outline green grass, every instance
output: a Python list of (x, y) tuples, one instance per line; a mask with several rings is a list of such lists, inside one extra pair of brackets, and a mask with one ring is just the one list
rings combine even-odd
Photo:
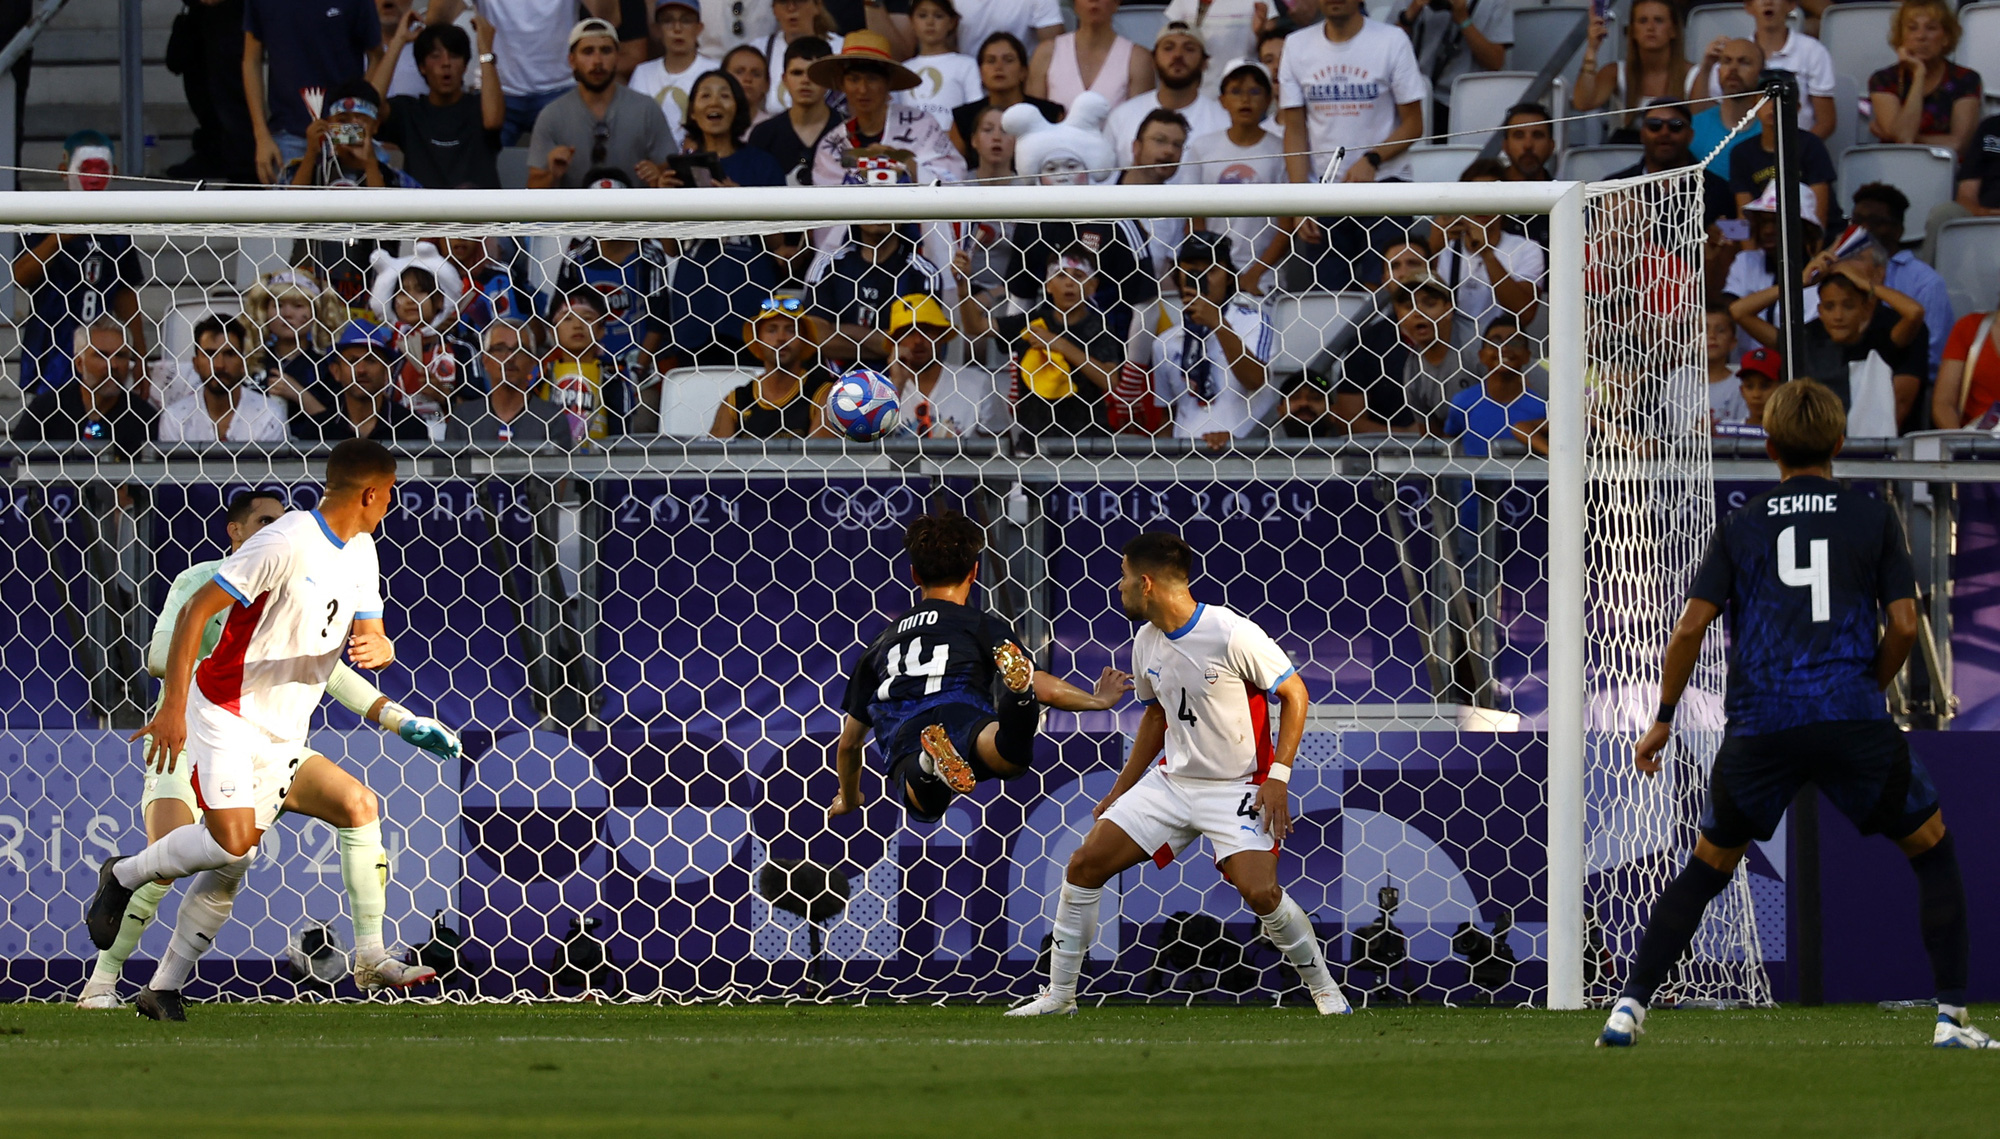
[(1658, 1012), (1641, 1048), (1613, 1051), (1590, 1048), (1602, 1014), (1500, 1010), (1393, 1010), (1323, 1020), (1302, 1009), (1111, 1007), (1049, 1022), (1004, 1020), (995, 1008), (875, 1007), (654, 1008), (553, 1006), (468, 1008), (381, 1004), (361, 1006), (196, 1005), (184, 1026), (50, 1005), (0, 1006), (0, 1135), (341, 1135), (643, 1134), (825, 1136), (1102, 1136), (1435, 1135), (1990, 1135), (2000, 1106), (2000, 1056), (1930, 1050), (1930, 1015), (1862, 1007), (1746, 1012)]

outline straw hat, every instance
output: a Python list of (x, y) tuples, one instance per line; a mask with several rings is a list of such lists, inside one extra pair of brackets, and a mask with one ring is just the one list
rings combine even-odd
[(840, 53), (820, 58), (809, 67), (809, 75), (813, 82), (834, 91), (840, 90), (844, 75), (850, 66), (863, 63), (879, 69), (887, 76), (889, 89), (893, 91), (909, 90), (921, 86), (922, 80), (896, 59), (887, 38), (878, 33), (863, 29), (845, 35)]

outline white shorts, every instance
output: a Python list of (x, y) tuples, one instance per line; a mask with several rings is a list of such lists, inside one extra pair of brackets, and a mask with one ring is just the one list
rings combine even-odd
[(1247, 781), (1217, 781), (1180, 779), (1167, 775), (1162, 767), (1154, 766), (1101, 816), (1117, 825), (1142, 849), (1148, 851), (1157, 865), (1166, 866), (1198, 835), (1208, 838), (1218, 864), (1244, 851), (1271, 852), (1279, 848), (1254, 810), (1257, 786)]
[(277, 817), (299, 766), (312, 752), (304, 740), (278, 740), (258, 726), (213, 704), (194, 686), (188, 697), (187, 721), (188, 733), (182, 764), (191, 770), (196, 803), (201, 811), (236, 808), (255, 808), (257, 829), (267, 829)]
[(174, 770), (165, 774), (156, 774), (149, 767), (144, 777), (144, 788), (140, 804), (142, 817), (146, 807), (155, 800), (170, 799), (181, 801), (198, 819), (200, 812), (191, 781), (191, 762), (184, 751), (176, 760)]

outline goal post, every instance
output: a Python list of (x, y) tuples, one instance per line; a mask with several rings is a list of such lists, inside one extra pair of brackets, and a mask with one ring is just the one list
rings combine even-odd
[[(421, 240), (508, 241), (543, 296), (553, 294), (569, 238), (695, 243), (860, 225), (1250, 218), (1547, 218), (1532, 362), (1546, 373), (1546, 459), (1501, 440), (1480, 456), (1449, 440), (1403, 434), (1286, 439), (1284, 397), (1263, 402), (1261, 427), (1220, 452), (1162, 431), (1085, 439), (706, 441), (702, 407), (674, 411), (656, 375), (657, 426), (536, 453), (432, 439), (408, 443), (390, 606), (412, 671), (397, 696), (461, 721), (479, 755), (451, 773), (333, 713), (319, 727), (376, 781), (411, 775), (407, 793), (382, 786), (387, 819), (411, 821), (395, 935), (414, 946), (443, 909), (490, 967), (467, 991), (485, 997), (572, 992), (564, 947), (606, 918), (605, 953), (631, 976), (622, 995), (675, 1000), (861, 995), (993, 999), (1025, 991), (1057, 874), (1136, 717), (1051, 715), (1056, 762), (928, 828), (882, 813), (842, 831), (820, 817), (828, 727), (854, 654), (904, 596), (895, 560), (901, 522), (929, 505), (959, 504), (988, 524), (987, 593), (1046, 667), (1070, 676), (1129, 661), (1100, 593), (1122, 537), (1151, 518), (1199, 527), (1218, 593), (1258, 616), (1313, 680), (1316, 725), (1297, 792), (1367, 820), (1296, 844), (1297, 869), (1336, 962), (1388, 996), (1521, 1000), (1567, 1010), (1599, 1000), (1632, 948), (1662, 860), (1685, 838), (1699, 756), (1663, 797), (1631, 782), (1629, 705), (1694, 565), (1688, 536), (1713, 523), (1712, 479), (1692, 435), (1701, 319), (1699, 227), (1634, 222), (1636, 205), (1700, 199), (1698, 171), (1626, 184), (1490, 182), (1206, 186), (958, 186), (500, 191), (315, 190), (10, 194), (0, 230), (143, 236), (146, 259), (247, 258), (248, 243), (373, 241), (408, 258)], [(212, 517), (231, 488), (276, 487), (294, 504), (320, 449), (285, 443), (16, 453), (8, 543), (24, 552), (12, 580), (32, 618), (0, 632), (14, 691), (0, 690), (0, 743), (86, 777), (58, 795), (56, 833), (0, 809), (0, 864), (33, 848), (46, 870), (0, 892), (0, 940), (39, 960), (82, 955), (55, 895), (83, 890), (93, 856), (139, 842), (132, 792), (107, 701), (151, 702), (143, 676), (109, 685), (175, 571), (216, 554)], [(1273, 961), (1210, 969), (1184, 918), (1229, 902), (1192, 849), (1170, 868), (1130, 875), (1087, 973), (1100, 995), (1215, 997), (1269, 991), (1283, 976)], [(1250, 305), (1276, 324), (1270, 385), (1317, 365), (1311, 348), (1372, 318), (1366, 286), (1325, 294), (1282, 265)], [(266, 925), (222, 947), (266, 957), (302, 923), (341, 912), (337, 878), (292, 834), (246, 889), (270, 892)], [(1760, 1000), (1756, 934), (1748, 894), (1697, 947), (1700, 997)], [(1178, 313), (1159, 300), (1132, 324), (1124, 373), (1148, 399), (1145, 359)], [(246, 264), (227, 282), (175, 289), (178, 319), (226, 307), (271, 263)], [(0, 996), (45, 993), (60, 969), (29, 982), (11, 965)], [(1022, 354), (998, 344), (995, 397), (1006, 399)], [(840, 905), (822, 920), (798, 883), (809, 872)], [(716, 575), (768, 597), (769, 615), (717, 586)], [(26, 777), (0, 774), (0, 802), (29, 794)], [(1398, 885), (1411, 896), (1406, 935), (1393, 918)], [(658, 291), (683, 292), (670, 251)], [(223, 991), (258, 996), (239, 966)], [(87, 486), (149, 488), (113, 502)], [(1470, 361), (1483, 328), (1452, 343)]]

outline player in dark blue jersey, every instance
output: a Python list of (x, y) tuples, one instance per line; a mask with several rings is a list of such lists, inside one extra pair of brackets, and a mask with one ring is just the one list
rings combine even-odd
[(929, 823), (940, 818), (954, 795), (971, 791), (979, 780), (1016, 778), (1028, 771), (1042, 704), (1072, 712), (1113, 708), (1132, 686), (1129, 674), (1107, 667), (1090, 693), (1035, 669), (1005, 620), (967, 604), (977, 573), (984, 538), (977, 524), (954, 512), (914, 519), (903, 540), (923, 600), (882, 632), (862, 655), (850, 677), (843, 705), (846, 715), (835, 758), (840, 788), (827, 813), (837, 816), (859, 808), (866, 799), (859, 783), (863, 746), (871, 729), (884, 762), (885, 778), (912, 817)]
[(1864, 833), (1884, 833), (1906, 854), (1918, 880), (1922, 932), (1938, 995), (1934, 1047), (1989, 1048), (1995, 1041), (1970, 1024), (1966, 1008), (1969, 943), (1965, 895), (1952, 835), (1946, 831), (1931, 780), (1888, 714), (1882, 693), (1898, 674), (1918, 634), (1915, 581), (1900, 521), (1888, 505), (1831, 479), (1832, 460), (1845, 436), (1846, 419), (1839, 396), (1812, 380), (1781, 385), (1766, 405), (1767, 451), (1779, 466), (1782, 482), (1730, 515), (1718, 528), (1664, 656), (1661, 703), (1656, 722), (1636, 746), (1635, 765), (1649, 776), (1659, 771), (1676, 706), (1692, 674), (1708, 626), (1727, 610), (1730, 631), (1725, 738), (1715, 758), (1695, 852), (1655, 903), (1628, 980), (1597, 1043), (1615, 1047), (1635, 1044), (1654, 993), (1689, 946), (1708, 903), (1725, 888), (1752, 840), (1768, 840), (1798, 790), (1813, 783)]

